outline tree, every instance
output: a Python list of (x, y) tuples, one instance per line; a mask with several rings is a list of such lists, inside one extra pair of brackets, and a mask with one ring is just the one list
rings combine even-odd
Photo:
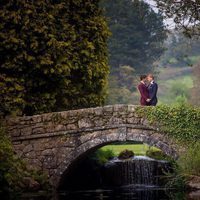
[(109, 26), (112, 33), (112, 35), (109, 41), (110, 63), (111, 67), (111, 71), (114, 69), (124, 65), (130, 66), (136, 70), (136, 73), (143, 73), (147, 72), (152, 71), (152, 63), (158, 59), (162, 54), (164, 50), (163, 46), (163, 42), (166, 38), (166, 34), (163, 22), (163, 18), (160, 13), (155, 13), (148, 4), (142, 1), (136, 0), (114, 0), (106, 1), (106, 0), (101, 4), (105, 11), (105, 14), (108, 19)]
[(167, 49), (163, 55), (162, 54), (161, 59), (160, 61), (162, 66), (178, 67), (182, 67), (191, 66), (197, 63), (199, 58), (200, 52), (200, 41), (196, 38), (189, 38), (187, 37), (183, 34), (179, 32), (175, 31), (171, 31), (171, 32), (168, 36), (168, 38), (165, 43), (166, 43), (166, 47)]
[(112, 33), (108, 43), (110, 56), (109, 58), (109, 62), (111, 66), (111, 72), (109, 78), (108, 95), (107, 102), (108, 104), (123, 103), (134, 103), (138, 102), (138, 97), (136, 87), (139, 79), (137, 78), (139, 74), (153, 72), (154, 70), (153, 63), (161, 56), (164, 51), (163, 43), (166, 38), (166, 31), (163, 22), (163, 18), (160, 13), (155, 13), (147, 3), (137, 0), (102, 0), (102, 6), (104, 9), (105, 15), (108, 20), (109, 27)]
[(134, 102), (138, 102), (138, 95), (137, 97), (134, 93), (136, 90), (136, 86), (138, 82), (138, 80), (136, 77), (135, 71), (132, 67), (128, 66), (120, 66), (119, 69), (117, 69), (110, 74), (109, 81), (108, 90), (109, 92), (106, 103), (109, 104), (114, 104), (118, 103), (129, 104)]
[(199, 16), (200, 10), (200, 1), (198, 0), (155, 0), (159, 9), (164, 13), (167, 18), (174, 18), (174, 22), (176, 23), (176, 27), (179, 29), (183, 30), (183, 31), (186, 35), (190, 37), (195, 35), (200, 36), (200, 14)]
[(109, 35), (109, 31), (105, 20), (99, 7), (99, 0), (33, 0), (2, 0), (0, 4), (0, 83), (1, 94), (0, 95), (0, 109), (4, 112), (8, 112), (19, 110), (21, 114), (26, 114), (31, 115), (37, 113), (55, 111), (59, 109), (69, 109), (94, 106), (103, 104), (105, 99), (108, 71), (107, 56), (107, 39)]

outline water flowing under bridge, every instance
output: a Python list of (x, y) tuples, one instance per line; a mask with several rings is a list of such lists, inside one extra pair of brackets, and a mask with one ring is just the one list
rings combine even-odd
[(8, 127), (8, 131), (11, 136), (14, 148), (17, 154), (26, 161), (30, 166), (47, 172), (53, 185), (57, 187), (70, 166), (78, 159), (92, 151), (94, 151), (100, 147), (113, 142), (136, 141), (143, 142), (161, 149), (166, 154), (176, 159), (178, 155), (178, 149), (174, 141), (165, 134), (159, 131), (159, 127), (154, 127), (150, 126), (147, 120), (138, 116), (135, 110), (139, 106), (129, 105), (112, 105), (114, 106), (109, 106), (76, 110), (42, 114), (40, 115), (28, 116), (8, 119), (7, 123)]

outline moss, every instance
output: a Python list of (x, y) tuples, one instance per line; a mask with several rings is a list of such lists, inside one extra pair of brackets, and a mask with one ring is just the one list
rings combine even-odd
[(156, 151), (151, 149), (146, 152), (146, 156), (147, 156), (154, 159), (159, 160), (167, 160), (171, 161), (172, 159), (161, 151), (157, 150)]

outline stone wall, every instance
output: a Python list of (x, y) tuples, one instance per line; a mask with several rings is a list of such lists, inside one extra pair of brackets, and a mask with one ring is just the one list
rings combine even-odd
[(166, 154), (176, 158), (178, 153), (176, 150), (176, 144), (164, 134), (159, 132), (158, 127), (151, 127), (146, 119), (140, 118), (135, 111), (136, 106), (130, 105), (115, 105), (113, 106), (109, 106), (76, 110), (44, 114), (40, 115), (22, 117), (18, 118), (11, 118), (7, 120), (8, 130), (13, 142), (14, 148), (18, 155), (27, 161), (30, 167), (41, 169), (47, 172), (54, 186), (57, 187), (63, 174), (72, 163), (82, 155), (89, 151), (94, 150), (106, 144), (117, 141), (141, 141), (157, 147), (163, 150)]

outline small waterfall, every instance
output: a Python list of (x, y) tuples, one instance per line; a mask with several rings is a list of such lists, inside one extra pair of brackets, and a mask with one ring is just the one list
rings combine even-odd
[(125, 160), (120, 160), (117, 158), (114, 159), (105, 164), (103, 172), (104, 175), (103, 175), (105, 184), (111, 186), (121, 186), (135, 184), (133, 185), (157, 186), (162, 184), (161, 178), (164, 174), (163, 173), (164, 169), (166, 171), (169, 167), (169, 163), (165, 161), (160, 161), (156, 160), (143, 156), (134, 156), (136, 157)]

